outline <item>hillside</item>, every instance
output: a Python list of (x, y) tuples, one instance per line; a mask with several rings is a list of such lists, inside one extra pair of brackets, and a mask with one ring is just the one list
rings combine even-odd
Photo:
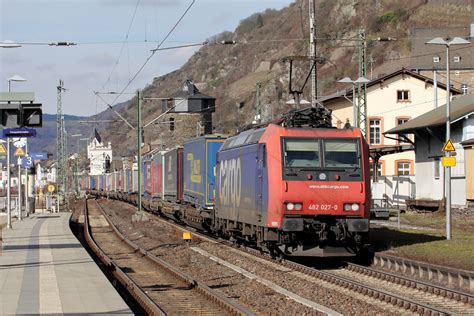
[[(34, 141), (30, 142), (29, 151), (34, 152), (47, 152), (52, 153), (55, 157), (56, 153), (56, 114), (43, 114), (43, 127), (37, 129), (37, 135)], [(92, 132), (89, 132), (90, 128), (79, 122), (82, 120), (88, 119), (83, 117), (69, 115), (65, 115), (65, 124), (69, 135), (81, 134), (88, 138)], [(75, 151), (77, 146), (77, 142), (75, 138), (69, 138), (69, 147), (70, 151)], [(84, 141), (80, 146), (85, 146)]]
[[(276, 116), (291, 108), (284, 103), (290, 99), (288, 92), (288, 64), (280, 61), (284, 56), (308, 55), (308, 2), (300, 0), (281, 10), (267, 10), (244, 19), (233, 32), (224, 32), (209, 39), (209, 43), (194, 54), (182, 68), (163, 76), (154, 79), (152, 83), (143, 90), (143, 95), (150, 97), (167, 97), (177, 90), (185, 79), (192, 79), (201, 91), (217, 98), (213, 120), (217, 132), (232, 133), (237, 127), (251, 122), (255, 113), (255, 93), (257, 81), (262, 84), (261, 92), (262, 102), (265, 106), (264, 120)], [(411, 34), (415, 28), (434, 27), (446, 28), (466, 27), (474, 20), (470, 1), (456, 0), (447, 1), (427, 0), (379, 0), (363, 1), (341, 0), (319, 0), (317, 4), (317, 55), (325, 60), (318, 68), (318, 85), (319, 95), (327, 95), (347, 87), (336, 83), (338, 79), (347, 76), (355, 78), (357, 74), (357, 30), (365, 29), (367, 36), (368, 75), (372, 72), (373, 79), (382, 73), (386, 73), (410, 64)], [(114, 149), (118, 156), (133, 154), (129, 151), (135, 141), (134, 131), (129, 130), (120, 122), (110, 124), (103, 136), (114, 145), (121, 144)], [(161, 112), (160, 102), (148, 101), (143, 106), (144, 121), (148, 122)], [(132, 121), (136, 120), (136, 103), (134, 99), (120, 106), (120, 112)], [(308, 62), (297, 62), (297, 86), (303, 82), (307, 74)], [(155, 139), (160, 132), (151, 128), (145, 130), (145, 142)], [(389, 42), (375, 41), (379, 37), (390, 37), (398, 40)], [(221, 40), (236, 40), (235, 45), (220, 45)], [(305, 88), (303, 98), (309, 99), (309, 85)], [(102, 118), (111, 116), (110, 110), (100, 114)]]

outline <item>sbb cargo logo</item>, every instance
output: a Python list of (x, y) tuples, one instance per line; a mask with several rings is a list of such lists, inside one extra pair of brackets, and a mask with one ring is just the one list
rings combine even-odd
[(235, 208), (240, 206), (241, 190), (241, 184), (242, 180), (241, 173), (241, 163), (240, 158), (234, 158), (234, 159), (222, 161), (219, 168), (219, 186), (220, 184), (219, 196), (220, 200), (223, 205), (232, 206)]

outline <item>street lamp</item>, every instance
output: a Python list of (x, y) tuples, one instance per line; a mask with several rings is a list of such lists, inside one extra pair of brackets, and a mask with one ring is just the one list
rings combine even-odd
[(7, 79), (8, 85), (8, 92), (11, 92), (11, 83), (12, 81), (17, 82), (23, 82), (27, 81), (26, 79), (18, 75), (15, 75)]
[(5, 40), (1, 43), (0, 44), (0, 48), (18, 48), (23, 46), (10, 40)]
[[(464, 39), (459, 37), (455, 37), (449, 41), (444, 39), (440, 37), (438, 37), (424, 43), (430, 45), (444, 45), (446, 48), (446, 90), (447, 88), (446, 97), (446, 143), (450, 140), (450, 75), (450, 71), (449, 64), (450, 60), (449, 55), (449, 50), (451, 45), (457, 45), (470, 44), (470, 42)], [(445, 167), (446, 169), (445, 185), (446, 189), (446, 237), (447, 241), (451, 239), (451, 174), (451, 167)], [(450, 152), (445, 152), (448, 157), (450, 156)]]
[[(11, 162), (10, 143), (10, 139), (11, 138), (7, 137), (7, 184), (8, 182), (7, 189), (7, 228), (12, 229), (11, 222), (11, 178), (10, 171), (11, 173), (10, 166)], [(11, 81), (24, 82), (27, 80), (19, 75), (15, 75), (7, 79), (8, 83), (8, 92), (11, 92)], [(21, 202), (21, 196), (20, 198), (21, 190), (21, 183), (20, 164), (19, 166), (18, 193), (18, 197), (19, 202)], [(19, 205), (19, 212), (18, 217), (21, 221), (21, 203)], [(0, 46), (1, 48), (6, 46)]]
[(371, 81), (364, 77), (360, 77), (354, 81), (349, 77), (346, 77), (338, 81), (340, 83), (351, 83), (352, 85), (352, 93), (353, 113), (353, 126), (355, 127), (359, 127), (358, 116), (358, 109), (356, 105), (355, 98), (355, 86), (359, 84), (369, 83)]

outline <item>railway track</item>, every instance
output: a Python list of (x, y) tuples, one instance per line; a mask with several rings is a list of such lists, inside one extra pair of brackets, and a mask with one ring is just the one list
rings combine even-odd
[(252, 312), (216, 291), (182, 273), (162, 260), (139, 248), (131, 241), (120, 233), (109, 220), (96, 200), (86, 200), (84, 219), (84, 233), (86, 241), (92, 250), (99, 258), (112, 272), (117, 281), (123, 285), (148, 314), (157, 315), (180, 314), (229, 315), (252, 315)]
[[(317, 269), (288, 260), (272, 258), (256, 249), (245, 247), (232, 247), (233, 251), (241, 251), (246, 254), (262, 259), (270, 265), (275, 264), (285, 267), (306, 276), (320, 280), (344, 291), (348, 291), (371, 300), (377, 301), (382, 305), (390, 305), (401, 313), (412, 313), (426, 315), (474, 314), (474, 296), (469, 293), (458, 291), (442, 286), (407, 278), (399, 275), (346, 262), (346, 267), (334, 270), (325, 270)], [(215, 238), (199, 232), (194, 232), (195, 236), (202, 240), (214, 243), (218, 242)], [(156, 219), (168, 224), (179, 230), (189, 230), (174, 222), (157, 217)], [(231, 242), (224, 241), (220, 243), (231, 247)]]
[[(345, 268), (334, 270), (325, 270), (317, 269), (300, 264), (290, 260), (274, 259), (254, 249), (246, 247), (239, 247), (240, 250), (270, 261), (284, 266), (313, 277), (319, 278), (325, 281), (367, 296), (374, 299), (387, 303), (404, 310), (425, 315), (472, 315), (474, 312), (474, 296), (469, 293), (459, 291), (446, 287), (408, 278), (388, 272), (358, 265), (353, 263), (347, 262)], [(202, 238), (213, 240), (212, 237), (195, 232)], [(172, 222), (167, 222), (171, 225), (181, 226)]]
[(245, 252), (258, 256), (275, 263), (279, 263), (294, 270), (309, 276), (318, 278), (324, 281), (380, 301), (391, 304), (394, 306), (407, 311), (424, 315), (472, 315), (474, 312), (474, 296), (468, 293), (458, 291), (448, 288), (416, 280), (412, 280), (390, 273), (350, 263), (346, 263), (348, 267), (334, 270), (323, 270), (314, 268), (288, 260), (271, 258), (257, 250), (250, 248), (245, 248)]

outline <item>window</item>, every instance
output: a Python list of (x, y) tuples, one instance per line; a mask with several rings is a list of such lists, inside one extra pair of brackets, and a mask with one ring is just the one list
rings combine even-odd
[[(396, 123), (397, 126), (401, 125), (407, 122), (410, 118), (406, 117), (400, 117), (395, 120), (397, 120)], [(408, 143), (402, 140), (404, 138), (397, 138), (397, 143), (400, 144), (406, 144)], [(408, 136), (407, 134), (406, 136)]]
[(397, 90), (397, 102), (405, 102), (409, 101), (409, 90)]
[(438, 56), (434, 56), (433, 59), (434, 64), (435, 63), (439, 63), (440, 61), (440, 57)]
[[(379, 160), (379, 163), (377, 165), (377, 175), (378, 177), (382, 176), (382, 164)], [(370, 173), (372, 178), (373, 178), (374, 166), (374, 164), (371, 164), (370, 167)]]
[(284, 154), (285, 158), (284, 162), (285, 166), (290, 167), (320, 167), (319, 147), (319, 143), (317, 139), (285, 139), (284, 142)]
[(453, 57), (453, 59), (455, 63), (459, 63), (461, 60), (461, 56), (457, 55)]
[(468, 93), (468, 88), (467, 84), (461, 84), (461, 90), (463, 95), (467, 95)]
[(175, 129), (175, 120), (174, 118), (170, 118), (169, 123), (169, 129), (170, 131), (174, 131)]
[(358, 146), (356, 140), (324, 140), (324, 166), (327, 167), (353, 168), (359, 166), (358, 151)]
[(410, 171), (411, 163), (409, 162), (397, 162), (397, 176), (405, 176), (410, 175)]
[(379, 119), (370, 119), (370, 145), (377, 145), (381, 144), (381, 120)]

